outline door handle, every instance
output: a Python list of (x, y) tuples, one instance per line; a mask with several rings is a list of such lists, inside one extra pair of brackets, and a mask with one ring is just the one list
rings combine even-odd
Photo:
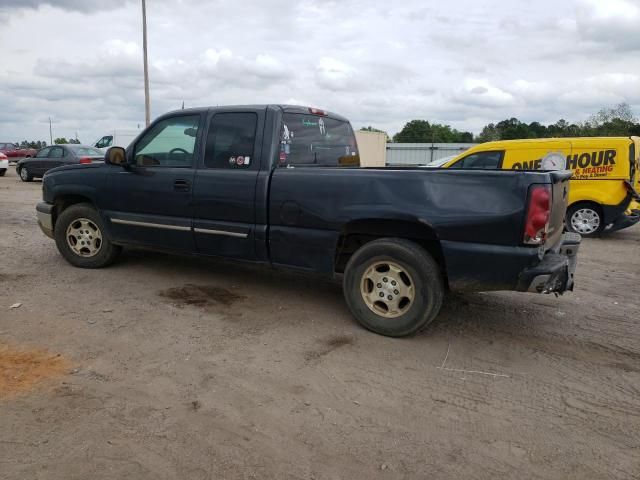
[(190, 191), (190, 182), (186, 180), (180, 179), (174, 181), (174, 190), (179, 191), (183, 191), (187, 192)]

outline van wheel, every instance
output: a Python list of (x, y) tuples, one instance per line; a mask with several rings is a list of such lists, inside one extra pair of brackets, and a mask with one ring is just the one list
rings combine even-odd
[(54, 226), (54, 236), (58, 250), (65, 259), (74, 266), (82, 268), (101, 268), (114, 262), (121, 251), (121, 247), (113, 244), (107, 238), (103, 222), (99, 214), (90, 204), (83, 203), (73, 205), (64, 210), (59, 216)]
[(593, 237), (599, 235), (603, 230), (605, 226), (601, 208), (597, 204), (591, 203), (579, 203), (569, 208), (566, 217), (566, 227), (568, 231), (578, 233), (584, 237)]
[(432, 257), (419, 245), (403, 239), (385, 238), (367, 243), (353, 254), (346, 266), (343, 282), (343, 289), (346, 302), (358, 322), (366, 328), (379, 334), (394, 337), (401, 337), (416, 333), (434, 320), (441, 308), (444, 292), (442, 275), (439, 267)]
[(26, 182), (30, 182), (33, 180), (33, 176), (28, 172), (27, 167), (21, 167), (18, 173), (22, 181)]

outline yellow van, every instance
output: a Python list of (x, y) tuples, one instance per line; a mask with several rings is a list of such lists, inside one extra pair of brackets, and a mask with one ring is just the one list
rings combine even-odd
[(566, 224), (567, 229), (587, 237), (628, 227), (640, 221), (640, 173), (640, 137), (584, 137), (493, 141), (474, 146), (443, 164), (441, 168), (545, 170), (569, 169), (574, 172), (570, 184)]

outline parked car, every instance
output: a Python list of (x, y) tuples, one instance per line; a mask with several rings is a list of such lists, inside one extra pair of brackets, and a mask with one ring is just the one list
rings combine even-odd
[(17, 145), (13, 143), (9, 142), (2, 142), (0, 145), (0, 152), (6, 155), (12, 162), (18, 160), (22, 158), (28, 158), (32, 157), (36, 155), (37, 151), (36, 149), (28, 148), (21, 148)]
[(9, 166), (9, 163), (8, 158), (5, 154), (1, 153), (0, 154), (0, 177), (4, 176)]
[(60, 253), (70, 264), (83, 268), (105, 267), (115, 260), (123, 246), (131, 245), (192, 254), (222, 257), (329, 275), (342, 275), (345, 300), (356, 319), (368, 329), (393, 337), (415, 333), (437, 316), (446, 290), (486, 291), (497, 290), (558, 294), (572, 289), (580, 235), (562, 233), (571, 172), (475, 171), (408, 168), (358, 168), (358, 148), (350, 123), (339, 115), (303, 107), (270, 105), (179, 110), (157, 118), (129, 148), (111, 147), (102, 165), (58, 167), (43, 179), (43, 201), (36, 206), (38, 222), (44, 233), (55, 240)]
[(92, 143), (92, 146), (101, 150), (104, 152), (110, 147), (115, 146), (119, 146), (125, 148), (135, 139), (140, 132), (139, 130), (114, 130)]
[(487, 142), (473, 147), (445, 163), (440, 168), (530, 170), (546, 170), (566, 169), (573, 171), (566, 218), (566, 229), (590, 237), (627, 228), (640, 222), (640, 210), (638, 206), (640, 186), (640, 137), (580, 137), (572, 138), (530, 139)]
[(95, 148), (87, 146), (75, 144), (65, 144), (63, 145), (56, 145), (43, 148), (32, 158), (26, 158), (19, 161), (16, 166), (16, 170), (22, 181), (28, 182), (32, 181), (34, 177), (43, 177), (45, 173), (54, 168), (65, 165), (80, 164), (89, 164), (97, 162), (103, 162), (104, 158), (104, 154)]

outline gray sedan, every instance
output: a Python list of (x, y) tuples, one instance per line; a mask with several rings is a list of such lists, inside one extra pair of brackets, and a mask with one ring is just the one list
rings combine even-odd
[(32, 158), (26, 158), (19, 161), (16, 166), (16, 170), (22, 181), (28, 182), (32, 181), (34, 177), (43, 177), (46, 172), (53, 168), (65, 165), (76, 164), (88, 164), (104, 161), (104, 154), (96, 148), (88, 146), (76, 144), (65, 144), (63, 145), (55, 145), (43, 148)]

